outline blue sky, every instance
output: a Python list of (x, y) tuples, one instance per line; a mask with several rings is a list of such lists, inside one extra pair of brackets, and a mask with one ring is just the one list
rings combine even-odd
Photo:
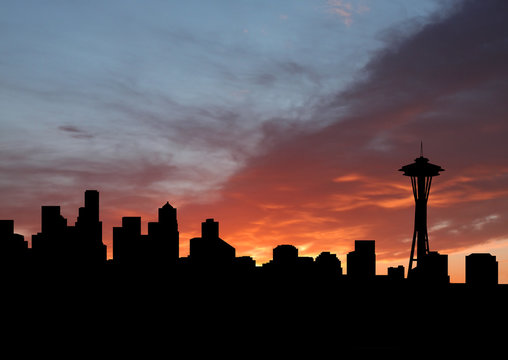
[[(132, 177), (133, 163), (167, 164), (172, 170), (172, 179), (145, 185), (165, 188), (181, 195), (215, 188), (239, 167), (249, 155), (258, 151), (264, 136), (262, 128), (266, 123), (310, 122), (319, 127), (312, 110), (315, 103), (345, 87), (353, 80), (375, 50), (383, 45), (390, 28), (401, 23), (425, 24), (429, 14), (444, 5), (435, 1), (298, 1), (10, 1), (2, 3), (0, 14), (0, 103), (1, 149), (16, 162), (5, 165), (14, 173), (16, 168), (32, 169), (29, 175), (39, 178), (37, 186), (51, 186), (56, 182), (63, 186), (86, 182), (83, 177), (86, 172), (107, 173), (113, 169), (118, 176)], [(60, 169), (57, 173), (45, 174), (42, 168)], [(16, 154), (31, 154), (21, 159)]]

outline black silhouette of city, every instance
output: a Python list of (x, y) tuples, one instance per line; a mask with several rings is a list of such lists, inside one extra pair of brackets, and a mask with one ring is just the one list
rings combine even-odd
[[(379, 281), (401, 282), (405, 280), (405, 269), (403, 265), (388, 268), (387, 276), (376, 275), (375, 240), (354, 240), (355, 249), (347, 254), (347, 275), (343, 274), (341, 262), (335, 253), (323, 252), (314, 259), (310, 257), (301, 257), (297, 248), (289, 244), (279, 245), (273, 249), (273, 260), (257, 268), (254, 258), (247, 256), (236, 257), (235, 248), (219, 237), (219, 223), (210, 218), (201, 223), (201, 237), (190, 239), (190, 256), (179, 257), (179, 235), (176, 209), (167, 202), (158, 211), (158, 222), (148, 222), (148, 235), (141, 234), (141, 217), (122, 217), (122, 227), (113, 227), (113, 258), (108, 261), (106, 246), (102, 241), (102, 223), (99, 219), (99, 192), (95, 190), (85, 190), (85, 206), (79, 209), (79, 215), (74, 226), (69, 226), (66, 219), (61, 215), (59, 206), (42, 206), (41, 217), (41, 232), (32, 236), (32, 247), (28, 248), (28, 243), (22, 235), (14, 233), (14, 220), (0, 220), (1, 261), (4, 267), (20, 268), (25, 267), (72, 268), (105, 266), (132, 267), (159, 267), (168, 271), (175, 271), (179, 268), (206, 272), (212, 269), (237, 273), (256, 272), (276, 273), (282, 271), (303, 274), (313, 272), (325, 277), (356, 282)], [(498, 286), (498, 263), (495, 256), (487, 253), (472, 253), (466, 257), (466, 284), (472, 286)], [(425, 254), (424, 271), (418, 281), (436, 285), (449, 283), (447, 255), (432, 251)]]
[(501, 334), (494, 330), (496, 322), (505, 320), (508, 303), (508, 285), (498, 284), (498, 263), (494, 255), (486, 253), (473, 253), (465, 257), (465, 284), (451, 283), (448, 273), (448, 257), (430, 249), (427, 228), (427, 206), (432, 178), (444, 169), (431, 163), (422, 154), (414, 162), (401, 168), (405, 175), (410, 177), (415, 201), (415, 219), (409, 266), (389, 267), (386, 275), (376, 274), (375, 240), (354, 240), (354, 250), (347, 254), (347, 269), (343, 269), (340, 257), (325, 250), (315, 258), (300, 255), (297, 247), (282, 243), (274, 248), (272, 260), (259, 266), (251, 256), (236, 256), (236, 249), (220, 237), (219, 224), (212, 217), (201, 222), (201, 236), (190, 239), (188, 257), (180, 256), (177, 211), (168, 201), (158, 209), (158, 222), (148, 222), (148, 234), (141, 233), (141, 217), (122, 217), (121, 226), (113, 228), (112, 259), (107, 259), (107, 249), (102, 240), (103, 229), (99, 211), (99, 191), (85, 190), (84, 203), (73, 226), (60, 213), (60, 206), (41, 206), (41, 231), (33, 235), (31, 248), (22, 235), (15, 233), (14, 220), (0, 220), (0, 257), (4, 296), (9, 298), (13, 307), (37, 317), (51, 309), (51, 321), (58, 317), (76, 317), (76, 309), (94, 318), (110, 317), (117, 326), (125, 316), (140, 327), (147, 327), (146, 319), (163, 318), (187, 331), (195, 324), (209, 332), (204, 338), (217, 340), (215, 332), (220, 331), (240, 344), (256, 334), (269, 334), (273, 337), (281, 336), (294, 343), (316, 341), (320, 344), (340, 341), (341, 345), (378, 348), (405, 347), (421, 347), (422, 338), (433, 338), (428, 346), (453, 346), (452, 337), (456, 337), (460, 343), (496, 345)]

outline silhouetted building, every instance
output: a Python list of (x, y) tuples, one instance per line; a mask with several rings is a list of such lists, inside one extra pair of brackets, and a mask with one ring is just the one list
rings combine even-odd
[(79, 214), (73, 232), (70, 236), (74, 235), (75, 242), (73, 258), (80, 262), (87, 263), (101, 264), (105, 262), (107, 258), (107, 247), (102, 241), (102, 223), (99, 219), (99, 192), (96, 190), (85, 190), (85, 206), (79, 208)]
[(414, 268), (411, 277), (411, 279), (416, 281), (423, 282), (428, 284), (441, 285), (449, 283), (448, 266), (448, 255), (439, 254), (438, 252), (430, 252), (422, 257), (418, 266)]
[(113, 227), (113, 258), (114, 262), (124, 265), (134, 265), (145, 261), (145, 248), (141, 241), (141, 217), (122, 217), (122, 227)]
[(190, 259), (193, 264), (204, 264), (218, 267), (231, 265), (234, 261), (236, 252), (235, 248), (230, 245), (219, 237), (219, 224), (212, 219), (206, 219), (206, 221), (202, 223), (202, 236), (199, 238), (194, 238), (190, 240)]
[(206, 219), (206, 221), (201, 223), (202, 234), (202, 238), (211, 239), (215, 239), (219, 238), (219, 223), (213, 220), (213, 218), (211, 219)]
[(388, 278), (391, 280), (403, 280), (405, 274), (403, 265), (400, 265), (396, 267), (389, 267), (387, 273), (388, 271)]
[(174, 265), (179, 258), (179, 235), (177, 219), (177, 209), (170, 205), (168, 201), (162, 207), (158, 209), (158, 222), (152, 222), (148, 223), (148, 238), (151, 256), (153, 263), (161, 265)]
[(295, 246), (291, 245), (279, 245), (273, 249), (273, 264), (280, 266), (293, 266), (297, 264), (298, 258), (298, 250)]
[(32, 247), (34, 259), (38, 264), (45, 265), (56, 265), (66, 261), (69, 255), (68, 250), (68, 236), (67, 221), (60, 213), (60, 206), (41, 206), (41, 232), (38, 233), (32, 236)]
[(236, 257), (234, 260), (234, 264), (236, 269), (241, 270), (250, 270), (255, 269), (256, 265), (255, 261), (252, 257), (248, 256), (244, 256), (240, 257)]
[(26, 264), (29, 259), (29, 253), (28, 242), (24, 240), (24, 236), (19, 234), (14, 233), (14, 220), (0, 220), (0, 266), (21, 266)]
[(167, 202), (162, 207), (158, 209), (158, 222), (148, 222), (148, 235), (141, 235), (141, 217), (122, 217), (122, 227), (113, 227), (113, 262), (125, 265), (164, 266), (171, 266), (176, 264), (179, 257), (179, 235), (177, 219), (177, 210)]
[[(418, 267), (429, 252), (429, 247), (427, 227), (427, 205), (431, 187), (432, 177), (439, 176), (439, 172), (444, 171), (440, 166), (429, 163), (429, 159), (423, 157), (423, 150), (421, 150), (420, 157), (415, 159), (414, 163), (403, 166), (399, 171), (403, 171), (405, 176), (409, 176), (411, 179), (412, 188), (415, 201), (415, 217), (414, 230), (408, 272), (408, 279), (412, 274), (414, 261)], [(416, 259), (414, 255), (416, 247)]]
[(14, 220), (0, 220), (0, 238), (3, 239), (4, 239), (11, 236), (10, 235), (14, 234)]
[(67, 220), (61, 215), (59, 206), (41, 206), (41, 232), (32, 236), (32, 243), (33, 255), (35, 259), (39, 264), (56, 265), (63, 263), (75, 266), (86, 264), (101, 264), (106, 262), (106, 247), (102, 241), (102, 223), (99, 219), (99, 192), (95, 190), (86, 190), (84, 200), (85, 206), (79, 208), (79, 214), (75, 226), (67, 226)]
[(54, 235), (60, 234), (64, 232), (67, 226), (67, 221), (60, 213), (60, 206), (41, 206), (41, 231), (43, 234)]
[(498, 284), (498, 263), (495, 256), (487, 253), (474, 253), (466, 256), (466, 270), (465, 274), (466, 280), (466, 284), (476, 286), (492, 286)]
[(311, 257), (300, 257), (298, 249), (295, 246), (287, 244), (277, 245), (273, 250), (273, 258), (267, 263), (263, 264), (263, 273), (273, 276), (273, 280), (277, 283), (287, 281), (287, 284), (295, 285), (295, 281), (302, 281), (310, 278), (310, 276), (314, 275), (315, 265), (314, 259)]
[(375, 244), (375, 240), (355, 240), (355, 250), (347, 254), (347, 276), (352, 279), (357, 280), (366, 280), (373, 279), (376, 274), (376, 265)]
[(321, 273), (325, 273), (338, 275), (342, 275), (343, 271), (342, 272), (341, 262), (336, 255), (329, 252), (323, 252), (317, 256), (315, 262), (317, 268)]

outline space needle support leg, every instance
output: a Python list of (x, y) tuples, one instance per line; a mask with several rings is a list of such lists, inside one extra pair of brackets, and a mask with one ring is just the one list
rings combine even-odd
[(409, 277), (409, 273), (411, 272), (413, 264), (414, 258), (414, 253), (416, 238), (416, 228), (413, 235), (411, 250), (410, 259), (408, 270), (408, 272), (407, 276)]

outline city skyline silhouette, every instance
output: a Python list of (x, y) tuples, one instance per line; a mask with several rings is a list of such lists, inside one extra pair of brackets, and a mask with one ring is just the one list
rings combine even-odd
[[(110, 317), (117, 332), (123, 333), (117, 325), (127, 319), (132, 326), (145, 326), (158, 317), (181, 321), (181, 327), (197, 324), (208, 327), (215, 323), (234, 323), (234, 329), (227, 326), (220, 332), (239, 347), (250, 337), (269, 336), (292, 344), (301, 340), (310, 345), (330, 342), (340, 344), (343, 350), (368, 349), (377, 351), (411, 348), (412, 336), (422, 336), (431, 328), (433, 340), (422, 351), (462, 346), (465, 342), (474, 340), (473, 348), (499, 345), (492, 321), (493, 310), (503, 319), (508, 301), (508, 285), (497, 285), (498, 268), (495, 256), (488, 254), (471, 254), (466, 259), (467, 283), (455, 284), (440, 280), (447, 275), (430, 272), (431, 277), (407, 279), (402, 265), (388, 269), (388, 275), (376, 275), (375, 240), (355, 240), (355, 249), (347, 254), (347, 265), (344, 269), (338, 256), (324, 250), (317, 258), (300, 256), (296, 247), (289, 244), (281, 244), (273, 249), (273, 259), (259, 267), (249, 256), (235, 257), (235, 249), (220, 238), (219, 224), (210, 218), (202, 222), (202, 237), (191, 239), (191, 251), (188, 257), (178, 257), (174, 250), (178, 237), (176, 210), (167, 202), (159, 208), (159, 221), (150, 224), (147, 236), (140, 233), (140, 217), (125, 217), (115, 232), (114, 245), (122, 250), (115, 250), (113, 259), (106, 259), (104, 248), (94, 241), (78, 244), (84, 234), (100, 239), (99, 235), (81, 227), (83, 221), (93, 229), (101, 228), (95, 207), (98, 193), (89, 189), (85, 193), (85, 205), (75, 226), (67, 226), (57, 207), (42, 207), (44, 219), (42, 231), (33, 236), (41, 241), (30, 254), (25, 241), (13, 232), (14, 221), (0, 220), (2, 252), (2, 278), (13, 309), (18, 309), (16, 320), (26, 310), (33, 319), (50, 310), (52, 322), (68, 316)], [(400, 330), (408, 320), (407, 315), (420, 306), (429, 317), (424, 328), (405, 333)], [(253, 317), (262, 323), (276, 319), (279, 325), (272, 329), (253, 324)], [(65, 254), (59, 246), (85, 253), (89, 258)], [(214, 335), (205, 336), (210, 346), (220, 339)], [(160, 312), (168, 306), (180, 308), (178, 312)], [(65, 241), (71, 243), (73, 239), (65, 236), (74, 236), (78, 243), (65, 247)], [(161, 232), (166, 234), (167, 244), (159, 242)], [(470, 327), (485, 326), (480, 334)], [(268, 349), (262, 339), (257, 348)], [(181, 340), (192, 346), (192, 337)], [(384, 326), (384, 331), (376, 330), (376, 324)], [(58, 301), (63, 295), (70, 303)], [(49, 242), (46, 250), (42, 243), (43, 239)], [(347, 328), (334, 328), (339, 323)], [(414, 297), (408, 304), (405, 297)], [(469, 325), (463, 329), (463, 320)], [(118, 305), (102, 307), (108, 303)], [(270, 348), (280, 350), (279, 345)]]
[[(375, 240), (355, 240), (355, 249), (347, 254), (347, 269), (343, 269), (337, 255), (325, 250), (315, 258), (307, 256), (299, 257), (297, 248), (291, 244), (280, 244), (273, 249), (273, 259), (259, 266), (251, 256), (235, 257), (235, 248), (219, 237), (219, 223), (210, 218), (202, 222), (202, 237), (190, 239), (190, 254), (185, 257), (178, 257), (178, 226), (175, 209), (167, 201), (159, 210), (159, 222), (149, 222), (147, 235), (141, 235), (141, 217), (122, 217), (122, 226), (113, 228), (113, 258), (107, 259), (105, 246), (102, 242), (101, 223), (98, 219), (98, 205), (99, 193), (95, 190), (85, 190), (85, 207), (80, 208), (80, 213), (86, 214), (91, 212), (96, 221), (78, 219), (75, 226), (67, 226), (67, 220), (61, 216), (59, 206), (42, 206), (42, 231), (32, 236), (32, 243), (36, 246), (29, 247), (24, 237), (14, 232), (14, 220), (0, 220), (0, 239), (2, 266), (18, 268), (37, 266), (41, 267), (66, 266), (74, 268), (113, 264), (126, 266), (150, 266), (150, 264), (163, 264), (167, 267), (193, 265), (222, 268), (228, 266), (237, 266), (244, 269), (268, 268), (285, 265), (296, 270), (298, 264), (303, 267), (311, 265), (317, 268), (327, 268), (335, 276), (344, 276), (349, 275), (350, 279), (384, 277), (394, 280), (406, 279), (406, 270), (403, 265), (389, 267), (386, 275), (376, 275)], [(498, 285), (498, 263), (495, 255), (484, 253), (472, 253), (466, 256), (466, 284), (478, 286), (487, 286)], [(441, 261), (437, 261), (437, 276), (444, 279), (436, 281), (449, 283), (446, 260), (443, 266)], [(87, 196), (93, 194), (95, 209), (86, 206)], [(427, 253), (430, 257), (439, 256), (435, 251)], [(84, 220), (91, 228), (81, 225)]]
[[(168, 202), (158, 209), (158, 222), (148, 222), (148, 235), (141, 234), (141, 217), (128, 216), (122, 218), (121, 227), (113, 227), (113, 257), (108, 260), (106, 246), (102, 241), (102, 223), (99, 216), (99, 191), (87, 189), (84, 194), (84, 207), (79, 207), (79, 214), (74, 226), (69, 226), (66, 219), (60, 213), (60, 206), (41, 206), (41, 232), (32, 235), (31, 248), (24, 237), (14, 232), (14, 220), (0, 220), (0, 236), (1, 256), (4, 266), (25, 267), (42, 267), (65, 266), (75, 268), (111, 264), (127, 267), (160, 266), (167, 268), (184, 267), (229, 269), (234, 272), (234, 268), (253, 271), (257, 268), (275, 269), (286, 266), (291, 269), (316, 267), (329, 270), (332, 276), (346, 276), (352, 280), (365, 279), (373, 280), (376, 276), (375, 240), (355, 240), (355, 249), (347, 254), (347, 271), (343, 273), (340, 258), (325, 249), (316, 258), (299, 256), (297, 248), (291, 244), (280, 244), (274, 248), (272, 260), (259, 266), (251, 256), (237, 257), (235, 248), (219, 237), (219, 223), (210, 218), (201, 223), (201, 237), (189, 239), (189, 256), (179, 257), (180, 241), (178, 227), (177, 210)], [(432, 178), (445, 169), (433, 164), (424, 156), (422, 143), (419, 157), (411, 164), (402, 167), (403, 175), (410, 177), (415, 201), (415, 227), (407, 271), (403, 265), (387, 268), (387, 279), (402, 279), (442, 284), (451, 284), (448, 272), (447, 255), (441, 255), (436, 251), (430, 251), (427, 227), (427, 206)], [(466, 284), (471, 286), (498, 285), (499, 269), (495, 255), (484, 253), (471, 253), (465, 257)]]
[(321, 358), (327, 356), (359, 358), (363, 350), (404, 350), (412, 356), (448, 349), (454, 357), (475, 348), (486, 359), (490, 349), (504, 350), (508, 317), (508, 106), (508, 0), (428, 0), (381, 1), (367, 0), (190, 1), (181, 2), (112, 0), (77, 2), (18, 0), (0, 4), (1, 37), (0, 88), (0, 293), (3, 305), (4, 354), (74, 357), (252, 356)]
[[(407, 246), (415, 226), (407, 209), (416, 205), (406, 187), (408, 179), (394, 176), (393, 169), (418, 157), (420, 141), (425, 142), (425, 155), (447, 169), (432, 189), (428, 227), (433, 248), (448, 253), (451, 282), (464, 282), (466, 252), (490, 252), (495, 247), (501, 283), (508, 283), (506, 228), (507, 209), (506, 118), (504, 98), (506, 18), (504, 1), (482, 2), (463, 0), (445, 9), (436, 3), (407, 0), (401, 8), (389, 3), (382, 17), (374, 8), (358, 13), (341, 6), (353, 23), (340, 22), (340, 4), (330, 1), (323, 9), (282, 0), (276, 5), (249, 11), (249, 4), (238, 4), (233, 16), (229, 4), (205, 5), (210, 15), (193, 27), (182, 14), (194, 13), (192, 4), (184, 3), (172, 6), (154, 0), (153, 6), (138, 8), (113, 0), (103, 9), (97, 4), (89, 4), (85, 12), (80, 6), (59, 7), (54, 4), (5, 4), (1, 13), (10, 31), (6, 35), (6, 62), (0, 65), (5, 82), (2, 86), (2, 178), (0, 219), (16, 219), (16, 231), (28, 240), (40, 230), (40, 205), (61, 205), (61, 214), (74, 224), (84, 189), (100, 190), (104, 245), (112, 258), (112, 228), (121, 226), (121, 216), (142, 216), (143, 234), (157, 215), (153, 210), (169, 200), (179, 211), (182, 253), (188, 253), (188, 239), (199, 235), (201, 222), (212, 217), (221, 222), (222, 236), (242, 254), (254, 256), (259, 263), (270, 261), (272, 248), (281, 243), (295, 244), (302, 253), (316, 257), (323, 247), (345, 258), (355, 239), (376, 239), (380, 274), (400, 262), (408, 269)], [(97, 28), (97, 14), (112, 15)], [(229, 21), (232, 17), (253, 26), (244, 28)], [(124, 22), (124, 15), (139, 19), (140, 23)], [(155, 23), (164, 31), (150, 32)], [(416, 22), (421, 28), (405, 29)], [(380, 44), (378, 34), (388, 35)], [(349, 44), (357, 43), (359, 54)], [(261, 46), (266, 39), (272, 47)], [(65, 39), (53, 34), (69, 34)]]
[[(41, 231), (32, 236), (32, 247), (15, 231), (14, 220), (0, 220), (0, 265), (5, 294), (9, 296), (9, 308), (14, 309), (14, 322), (28, 315), (29, 321), (50, 314), (53, 321), (72, 317), (71, 327), (82, 326), (83, 314), (90, 319), (111, 317), (116, 332), (122, 334), (132, 327), (118, 328), (125, 320), (132, 326), (143, 327), (160, 317), (187, 327), (198, 323), (208, 335), (182, 339), (192, 345), (195, 339), (206, 339), (212, 347), (220, 341), (209, 326), (223, 323), (222, 331), (239, 347), (252, 338), (269, 336), (293, 345), (303, 340), (309, 344), (339, 342), (344, 350), (364, 349), (377, 350), (409, 349), (429, 336), (434, 340), (421, 351), (466, 346), (483, 349), (501, 346), (500, 337), (494, 322), (508, 315), (508, 285), (498, 283), (498, 263), (494, 254), (473, 253), (466, 256), (466, 283), (451, 283), (448, 272), (447, 256), (430, 250), (424, 219), (419, 219), (417, 182), (425, 184), (425, 208), (430, 187), (423, 173), (403, 167), (405, 173), (415, 177), (412, 182), (416, 203), (415, 232), (409, 258), (412, 264), (417, 230), (426, 234), (418, 242), (417, 265), (406, 272), (403, 265), (388, 268), (387, 275), (376, 274), (376, 240), (354, 240), (354, 248), (342, 261), (338, 255), (324, 250), (316, 257), (300, 256), (298, 248), (291, 244), (280, 244), (273, 248), (273, 259), (259, 267), (251, 256), (236, 256), (236, 249), (220, 237), (220, 224), (211, 217), (201, 222), (201, 236), (189, 239), (189, 256), (180, 256), (177, 211), (168, 201), (159, 208), (157, 222), (148, 222), (148, 234), (141, 234), (141, 217), (122, 216), (121, 226), (113, 228), (113, 258), (108, 260), (106, 248), (102, 241), (102, 223), (100, 219), (99, 192), (91, 189), (84, 191), (84, 203), (73, 226), (61, 215), (59, 206), (41, 206)], [(408, 321), (416, 324), (409, 333), (402, 330)], [(421, 155), (414, 164), (428, 164), (428, 160)], [(267, 322), (276, 320), (277, 327), (267, 328)], [(340, 322), (345, 328), (333, 326)], [(105, 311), (104, 304), (112, 306)]]
[[(111, 264), (126, 267), (159, 267), (163, 269), (174, 269), (178, 267), (198, 269), (226, 269), (230, 272), (243, 271), (256, 272), (256, 261), (250, 256), (237, 257), (235, 248), (219, 237), (219, 223), (210, 218), (201, 223), (201, 237), (189, 239), (190, 254), (186, 257), (179, 257), (180, 241), (178, 227), (177, 210), (167, 201), (158, 211), (158, 222), (148, 222), (148, 235), (141, 235), (141, 217), (122, 217), (122, 226), (113, 228), (113, 258), (108, 260), (106, 246), (102, 241), (102, 223), (99, 216), (99, 191), (87, 189), (84, 194), (84, 207), (79, 207), (79, 215), (74, 226), (67, 226), (67, 220), (60, 213), (60, 206), (41, 206), (41, 232), (33, 235), (30, 248), (24, 237), (14, 232), (14, 220), (0, 220), (0, 241), (4, 266), (25, 267), (68, 267), (75, 268)], [(415, 201), (415, 226), (407, 275), (403, 265), (388, 268), (386, 278), (392, 281), (412, 280), (418, 283), (450, 284), (448, 270), (447, 255), (441, 255), (436, 251), (430, 251), (427, 227), (427, 207), (432, 177), (438, 175), (442, 168), (429, 162), (423, 155), (423, 142), (419, 157), (411, 164), (402, 167), (403, 175), (410, 177)], [(284, 268), (286, 272), (313, 272), (317, 269), (329, 271), (324, 277), (346, 277), (351, 281), (373, 281), (381, 276), (376, 274), (375, 240), (355, 240), (355, 249), (347, 254), (347, 269), (344, 275), (338, 255), (325, 251), (315, 258), (299, 256), (297, 248), (291, 244), (280, 244), (273, 249), (273, 259), (261, 266), (266, 271)], [(470, 286), (498, 286), (498, 263), (494, 255), (473, 253), (466, 257), (466, 284)], [(413, 262), (417, 262), (417, 266), (413, 268)]]

